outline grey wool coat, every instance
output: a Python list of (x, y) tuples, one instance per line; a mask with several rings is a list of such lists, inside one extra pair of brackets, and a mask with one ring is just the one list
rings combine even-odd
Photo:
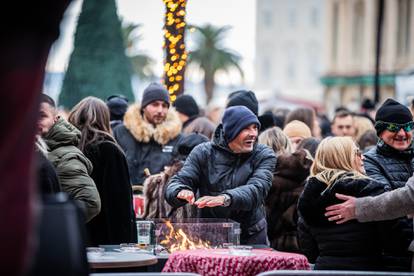
[[(386, 220), (394, 219), (405, 215), (414, 214), (414, 176), (411, 176), (408, 180), (405, 186), (382, 194), (374, 197), (364, 197), (356, 199), (356, 217), (358, 221), (362, 222)], [(411, 242), (409, 250), (414, 252), (414, 242)]]

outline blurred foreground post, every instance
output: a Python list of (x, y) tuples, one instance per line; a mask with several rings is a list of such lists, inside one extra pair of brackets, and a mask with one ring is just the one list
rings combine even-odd
[(3, 40), (0, 44), (0, 108), (1, 112), (0, 123), (2, 129), (0, 137), (0, 219), (1, 223), (0, 232), (0, 270), (2, 275), (20, 275), (26, 270), (30, 260), (30, 250), (33, 219), (34, 182), (33, 161), (34, 139), (39, 106), (38, 99), (42, 86), (46, 62), (50, 48), (53, 42), (59, 35), (59, 24), (70, 0), (48, 0), (44, 1), (8, 1), (3, 3), (1, 11), (0, 22), (1, 27), (0, 36)]

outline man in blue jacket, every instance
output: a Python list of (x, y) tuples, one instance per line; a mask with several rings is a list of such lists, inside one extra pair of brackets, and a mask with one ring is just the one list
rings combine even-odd
[[(190, 154), (180, 172), (172, 178), (167, 188), (165, 196), (168, 203), (175, 207), (181, 206), (187, 203), (194, 204), (201, 209), (201, 217), (206, 218), (228, 218), (241, 223), (241, 244), (268, 244), (267, 235), (267, 225), (263, 205), (264, 201), (271, 186), (272, 176), (276, 161), (273, 151), (265, 145), (256, 144), (260, 124), (256, 115), (244, 106), (233, 106), (225, 110), (222, 122), (217, 128), (212, 142), (203, 143), (195, 148)], [(197, 190), (200, 198), (196, 199)]]

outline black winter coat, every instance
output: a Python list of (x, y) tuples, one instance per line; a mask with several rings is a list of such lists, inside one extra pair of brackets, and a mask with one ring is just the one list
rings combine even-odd
[(383, 186), (380, 184), (369, 179), (359, 179), (342, 177), (335, 182), (329, 187), (324, 183), (314, 177), (310, 177), (307, 182), (298, 203), (298, 210), (300, 214), (299, 227), (299, 239), (301, 248), (310, 261), (315, 263), (315, 269), (350, 270), (382, 270), (381, 257), (383, 244), (381, 231), (378, 223), (360, 223), (354, 220), (338, 225), (333, 222), (328, 221), (324, 215), (326, 207), (341, 202), (335, 197), (335, 193), (340, 193), (358, 197), (378, 194), (383, 192)]
[[(414, 169), (414, 151), (412, 147), (404, 151), (397, 151), (380, 140), (375, 147), (368, 151), (365, 155), (364, 165), (367, 175), (371, 178), (382, 183), (384, 187), (385, 191), (393, 190), (404, 186), (409, 178), (413, 175)], [(385, 254), (389, 257), (388, 261), (390, 266), (399, 266), (401, 270), (408, 270), (410, 265), (411, 255), (407, 250), (401, 250), (401, 248), (408, 247), (413, 237), (413, 220), (403, 216), (402, 218), (393, 220), (394, 234), (388, 238), (390, 238), (390, 243), (395, 245), (387, 249)]]
[(377, 145), (365, 154), (364, 166), (367, 174), (371, 178), (383, 183), (386, 191), (393, 190), (405, 186), (408, 179), (413, 175), (414, 169), (414, 151), (411, 146), (407, 151), (398, 151), (392, 148), (380, 140)]
[(242, 235), (253, 235), (265, 228), (266, 224), (258, 224), (259, 221), (264, 221), (265, 215), (263, 204), (269, 190), (271, 186), (272, 176), (276, 161), (275, 155), (271, 149), (264, 145), (256, 144), (252, 152), (245, 154), (236, 154), (231, 151), (224, 139), (222, 125), (217, 127), (213, 141), (201, 144), (192, 150), (183, 167), (176, 175), (172, 177), (166, 190), (166, 198), (169, 204), (175, 207), (183, 206), (186, 202), (176, 198), (179, 192), (184, 189), (192, 190), (195, 194), (199, 192), (200, 197), (209, 195), (216, 196), (225, 193), (231, 196), (231, 205), (228, 207), (223, 207), (205, 208), (201, 209), (201, 217), (206, 218), (228, 218), (240, 223)]
[(93, 171), (91, 175), (97, 187), (101, 200), (101, 212), (87, 224), (90, 238), (90, 245), (96, 246), (104, 244), (110, 244), (131, 243), (137, 241), (137, 237), (134, 210), (133, 212), (132, 193), (131, 186), (129, 182), (129, 178), (128, 169), (125, 157), (121, 149), (113, 142), (106, 140), (87, 146), (84, 152), (93, 165)]
[(133, 185), (143, 185), (145, 178), (144, 169), (148, 168), (151, 174), (156, 174), (164, 171), (164, 166), (168, 165), (172, 160), (173, 156), (173, 150), (180, 138), (181, 127), (181, 123), (176, 112), (172, 109), (169, 110), (166, 120), (161, 124), (154, 127), (143, 119), (138, 105), (131, 105), (124, 117), (124, 124), (120, 125), (114, 129), (114, 136), (118, 143), (124, 151), (128, 165), (130, 177), (130, 183)]

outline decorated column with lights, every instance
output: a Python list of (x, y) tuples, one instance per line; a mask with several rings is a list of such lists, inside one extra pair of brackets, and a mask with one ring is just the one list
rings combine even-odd
[(185, 16), (186, 0), (163, 0), (166, 7), (164, 31), (164, 43), (163, 47), (165, 50), (164, 73), (164, 82), (170, 94), (171, 101), (174, 102), (177, 96), (184, 92), (184, 77), (187, 55), (185, 48), (184, 36), (186, 27)]

